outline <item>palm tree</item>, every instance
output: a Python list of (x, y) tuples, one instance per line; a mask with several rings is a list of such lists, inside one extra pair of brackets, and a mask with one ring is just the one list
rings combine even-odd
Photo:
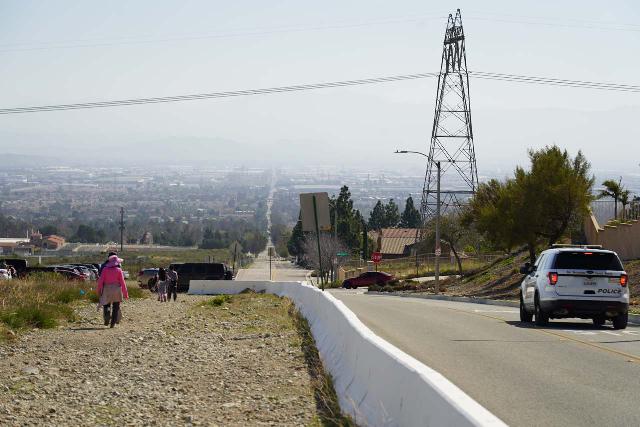
[(621, 203), (623, 208), (622, 213), (622, 219), (625, 219), (626, 215), (626, 207), (629, 203), (630, 202), (629, 198), (631, 193), (629, 192), (631, 191), (624, 189), (626, 190), (622, 190), (619, 196), (619, 199)]
[(601, 184), (606, 188), (600, 191), (598, 198), (610, 197), (614, 199), (614, 216), (617, 220), (617, 204), (619, 199), (620, 201), (620, 196), (623, 190), (623, 186), (621, 184), (621, 178), (618, 182), (611, 180), (606, 180)]

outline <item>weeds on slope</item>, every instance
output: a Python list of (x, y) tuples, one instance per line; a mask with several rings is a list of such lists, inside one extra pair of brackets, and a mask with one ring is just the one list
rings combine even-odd
[(317, 421), (318, 425), (325, 426), (333, 426), (346, 427), (355, 426), (355, 423), (341, 412), (337, 395), (334, 388), (332, 377), (325, 371), (307, 320), (303, 317), (292, 302), (288, 300), (289, 306), (288, 311), (294, 322), (296, 328), (301, 339), (301, 346), (305, 359), (308, 372), (311, 378), (313, 390), (319, 417)]
[[(69, 281), (53, 273), (32, 274), (26, 278), (0, 282), (0, 339), (14, 337), (16, 332), (27, 329), (38, 328), (44, 329), (56, 327), (60, 321), (75, 321), (75, 316), (73, 305), (76, 301), (86, 301), (97, 303), (98, 299), (95, 290), (95, 282), (83, 282)], [(130, 287), (129, 294), (131, 298), (138, 298), (143, 296), (142, 290), (136, 287)]]
[[(356, 426), (353, 421), (341, 413), (338, 399), (333, 384), (332, 378), (325, 371), (309, 326), (305, 318), (300, 314), (291, 300), (247, 289), (236, 295), (219, 295), (201, 302), (198, 306), (205, 309), (214, 318), (221, 321), (233, 321), (246, 335), (237, 337), (237, 339), (253, 339), (257, 337), (282, 334), (287, 337), (289, 347), (301, 349), (300, 361), (303, 361), (309, 377), (316, 413), (310, 425), (315, 426), (347, 427)], [(284, 393), (297, 393), (301, 390), (280, 390)]]

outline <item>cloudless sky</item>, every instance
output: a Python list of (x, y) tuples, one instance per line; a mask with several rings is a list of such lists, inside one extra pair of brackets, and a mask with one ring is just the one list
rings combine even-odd
[[(438, 71), (447, 15), (460, 6), (467, 40), (467, 59), (471, 70), (597, 81), (639, 84), (640, 4), (633, 1), (461, 1), (456, 4), (430, 1), (193, 1), (4, 1), (0, 2), (0, 108), (211, 92)], [(0, 116), (0, 152), (40, 154), (95, 163), (106, 152), (110, 162), (206, 162), (270, 166), (323, 164), (423, 171), (423, 158), (390, 154), (397, 148), (428, 151), (437, 80), (431, 79), (274, 95), (102, 109)], [(640, 135), (636, 122), (640, 116), (640, 94), (538, 86), (471, 79), (472, 114), (479, 171), (511, 170), (515, 164), (526, 164), (526, 148), (555, 143), (573, 152), (582, 149), (596, 169), (639, 171)]]

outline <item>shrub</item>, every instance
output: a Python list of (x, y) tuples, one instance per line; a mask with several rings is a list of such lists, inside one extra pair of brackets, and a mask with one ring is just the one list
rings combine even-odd
[(223, 304), (232, 300), (232, 296), (230, 295), (219, 295), (205, 302), (204, 304), (207, 305), (211, 306), (216, 307), (223, 305)]

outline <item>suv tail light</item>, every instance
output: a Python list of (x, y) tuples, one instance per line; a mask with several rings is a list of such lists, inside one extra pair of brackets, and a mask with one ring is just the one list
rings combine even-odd
[(548, 274), (549, 284), (552, 285), (556, 285), (556, 284), (558, 281), (558, 273), (554, 272), (549, 272)]
[(628, 279), (628, 275), (624, 274), (622, 275), (621, 275), (619, 280), (622, 287), (626, 287), (627, 285)]

